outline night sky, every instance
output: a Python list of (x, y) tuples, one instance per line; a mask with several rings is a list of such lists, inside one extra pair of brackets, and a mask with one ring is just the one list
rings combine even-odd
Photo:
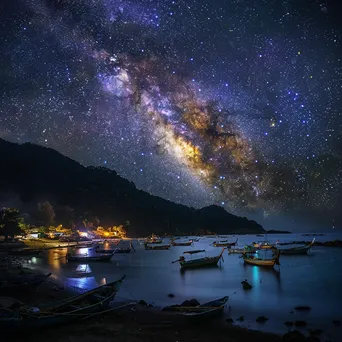
[(86, 165), (104, 166), (115, 170), (122, 176), (134, 182), (138, 188), (170, 200), (197, 208), (214, 203), (233, 213), (257, 219), (267, 226), (294, 225), (310, 218), (330, 228), (341, 220), (342, 164), (341, 160), (342, 132), (341, 106), (342, 74), (342, 55), (340, 11), (328, 1), (270, 0), (174, 0), (26, 0), (12, 0), (0, 5), (0, 74), (0, 137), (17, 142), (32, 142), (53, 148)]

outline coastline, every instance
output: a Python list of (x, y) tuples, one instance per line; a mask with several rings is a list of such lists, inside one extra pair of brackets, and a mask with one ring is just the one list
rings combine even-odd
[[(251, 340), (267, 342), (290, 341), (327, 341), (336, 342), (340, 340), (325, 330), (318, 322), (317, 326), (312, 324), (304, 327), (286, 327), (284, 322), (277, 322), (284, 328), (276, 332), (272, 331), (272, 325), (276, 323), (277, 318), (272, 316), (268, 322), (256, 322), (256, 316), (248, 307), (243, 310), (245, 315), (243, 320), (238, 319), (239, 312), (228, 306), (223, 315), (209, 321), (200, 321), (191, 325), (181, 317), (171, 313), (161, 311), (161, 307), (132, 302), (128, 307), (116, 309), (106, 314), (64, 326), (60, 326), (39, 332), (30, 332), (30, 338), (25, 340), (41, 342), (48, 340), (52, 342), (64, 342), (67, 336), (68, 341), (79, 342), (95, 341), (102, 342), (112, 341), (116, 339), (129, 342), (144, 341), (152, 342), (162, 340), (167, 341), (195, 341), (202, 342), (215, 341), (238, 342)], [(70, 287), (66, 287), (62, 281), (57, 279), (53, 276), (42, 284), (32, 296), (23, 301), (33, 306), (39, 306), (38, 303), (56, 301), (81, 293)], [(113, 308), (123, 306), (129, 302), (113, 301)], [(15, 336), (23, 337), (24, 332), (20, 332)], [(336, 326), (336, 331), (341, 333), (341, 327)], [(298, 339), (293, 339), (295, 335)]]

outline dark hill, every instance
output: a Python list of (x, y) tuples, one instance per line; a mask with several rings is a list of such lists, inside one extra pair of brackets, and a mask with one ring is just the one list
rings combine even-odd
[(93, 215), (99, 217), (102, 225), (117, 225), (130, 221), (128, 230), (130, 235), (144, 235), (151, 232), (160, 233), (164, 232), (189, 234), (197, 232), (201, 229), (213, 231), (219, 233), (257, 233), (264, 232), (263, 228), (256, 222), (230, 214), (220, 207), (214, 205), (197, 210), (189, 207), (171, 202), (137, 189), (133, 183), (121, 177), (114, 171), (101, 167), (85, 167), (52, 149), (28, 143), (18, 145), (0, 139), (0, 149), (2, 166), (0, 170), (0, 181), (1, 205), (7, 204), (10, 198), (17, 196), (20, 200), (21, 211), (29, 212), (30, 208), (36, 208), (38, 202), (49, 200), (54, 207), (57, 215), (56, 219), (57, 223), (65, 221), (62, 208), (69, 207), (73, 209), (73, 220), (79, 222), (87, 215)]

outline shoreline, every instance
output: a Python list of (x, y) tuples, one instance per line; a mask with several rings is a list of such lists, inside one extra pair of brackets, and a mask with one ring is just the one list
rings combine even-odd
[[(332, 334), (327, 328), (318, 322), (311, 322), (306, 326), (286, 326), (284, 322), (280, 322), (278, 315), (273, 316), (265, 322), (255, 322), (258, 317), (247, 305), (243, 310), (231, 307), (229, 302), (224, 314), (211, 320), (189, 325), (183, 318), (171, 313), (161, 311), (162, 307), (142, 304), (138, 302), (133, 304), (128, 307), (119, 309), (97, 317), (87, 319), (86, 324), (82, 322), (76, 322), (69, 325), (54, 327), (44, 330), (44, 334), (29, 333), (35, 342), (45, 341), (48, 335), (51, 342), (64, 342), (66, 336), (72, 341), (78, 342), (97, 341), (102, 342), (112, 341), (114, 337), (128, 342), (143, 341), (156, 341), (162, 339), (169, 341), (189, 341), (208, 342), (208, 339), (218, 341), (237, 342), (251, 340), (270, 342), (284, 341), (284, 336), (289, 332), (294, 335), (299, 334), (300, 338), (292, 341), (320, 341), (311, 339), (313, 335), (320, 338), (324, 341), (336, 342), (341, 340), (332, 335), (341, 334), (342, 327), (335, 326), (336, 334)], [(71, 287), (65, 286), (65, 282), (52, 276), (36, 290), (28, 300), (23, 300), (26, 304), (39, 307), (38, 303), (56, 301), (84, 292)], [(123, 302), (119, 292), (112, 305), (120, 306), (127, 302)], [(277, 331), (273, 328), (277, 325), (282, 328)], [(245, 314), (243, 321), (239, 319), (240, 315)], [(300, 321), (300, 314), (296, 320)]]

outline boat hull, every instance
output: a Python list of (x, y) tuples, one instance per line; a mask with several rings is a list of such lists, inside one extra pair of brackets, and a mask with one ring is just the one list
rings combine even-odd
[[(107, 309), (119, 290), (124, 277), (118, 281), (105, 285), (99, 287), (99, 288), (89, 291), (84, 294), (67, 299), (51, 306), (48, 304), (44, 307), (43, 305), (37, 312), (33, 311), (13, 311), (7, 310), (4, 312), (0, 312), (0, 326), (3, 331), (13, 331), (13, 329), (26, 329), (47, 328), (52, 326), (70, 323), (86, 317), (91, 314), (103, 311)], [(82, 307), (86, 301), (89, 305)]]
[(31, 281), (18, 280), (18, 282), (14, 283), (14, 282), (1, 285), (1, 280), (0, 283), (0, 291), (1, 295), (16, 295), (24, 293), (32, 292), (33, 291), (48, 278), (51, 274), (50, 272), (49, 274), (45, 275), (38, 276), (34, 279)]
[(311, 247), (311, 245), (309, 246), (297, 247), (285, 249), (280, 249), (280, 254), (285, 255), (303, 255), (307, 254)]
[(113, 255), (111, 254), (103, 254), (105, 255), (91, 256), (79, 256), (67, 255), (67, 258), (68, 262), (101, 262), (110, 261)]
[(211, 257), (199, 259), (180, 262), (180, 265), (181, 269), (199, 268), (211, 266), (217, 266), (217, 264), (220, 258), (219, 256), (215, 257)]
[(207, 320), (223, 313), (225, 305), (226, 305), (230, 297), (226, 296), (226, 297), (200, 305), (192, 307), (186, 307), (178, 305), (175, 305), (163, 308), (163, 311), (167, 311), (176, 312), (180, 316), (184, 317), (186, 320), (191, 322), (196, 321)]
[(271, 259), (270, 260), (266, 260), (248, 259), (244, 259), (244, 263), (250, 265), (260, 266), (265, 267), (274, 267), (275, 263), (275, 260)]

